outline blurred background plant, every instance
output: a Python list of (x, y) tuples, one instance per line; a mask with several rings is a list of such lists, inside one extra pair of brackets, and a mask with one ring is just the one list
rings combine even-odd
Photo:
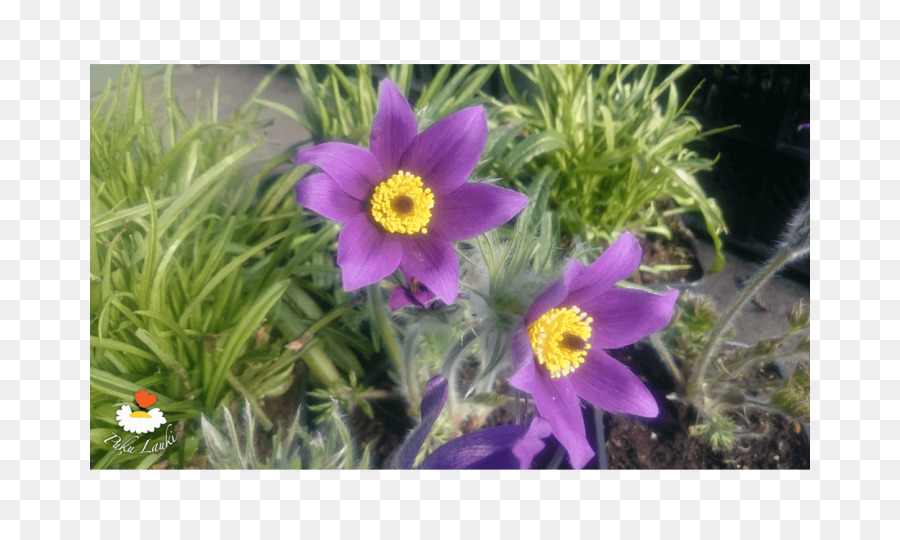
[(670, 239), (672, 234), (665, 218), (684, 212), (699, 212), (717, 252), (712, 271), (717, 271), (723, 262), (721, 235), (728, 231), (719, 207), (697, 182), (696, 173), (710, 170), (716, 161), (691, 150), (688, 145), (735, 126), (721, 127), (704, 131), (698, 120), (684, 112), (690, 98), (681, 100), (675, 83), (691, 66), (679, 66), (657, 83), (658, 66), (616, 65), (597, 67), (586, 65), (499, 66), (506, 96), (491, 97), (494, 145), (488, 156), (491, 173), (513, 186), (527, 186), (541, 169), (549, 166), (558, 174), (551, 193), (552, 209), (559, 214), (563, 232), (593, 243), (610, 243), (623, 230), (660, 234)]
[(354, 300), (336, 287), (332, 255), (337, 229), (297, 212), (293, 188), (306, 169), (296, 167), (282, 174), (271, 174), (277, 166), (290, 158), (289, 151), (270, 160), (251, 178), (245, 178), (245, 158), (263, 141), (256, 120), (260, 105), (255, 102), (277, 72), (263, 79), (250, 101), (225, 120), (218, 119), (218, 92), (214, 92), (205, 110), (188, 119), (173, 93), (171, 67), (163, 78), (162, 115), (147, 103), (140, 67), (131, 66), (95, 100), (91, 113), (91, 463), (94, 468), (153, 466), (162, 454), (120, 454), (103, 442), (116, 426), (114, 409), (129, 402), (140, 388), (155, 394), (167, 420), (178, 425), (179, 444), (165, 455), (171, 466), (184, 467), (190, 464), (199, 444), (198, 429), (185, 429), (186, 421), (195, 427), (202, 411), (213, 415), (239, 397), (248, 401), (264, 429), (273, 429), (273, 422), (263, 410), (263, 400), (281, 395), (293, 385), (298, 361), (304, 363), (303, 378), (323, 387), (344, 388), (349, 372), (362, 377), (364, 364), (379, 348), (350, 313)]

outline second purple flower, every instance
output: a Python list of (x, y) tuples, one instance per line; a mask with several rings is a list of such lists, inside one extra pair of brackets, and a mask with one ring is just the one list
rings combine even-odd
[(567, 450), (573, 468), (581, 469), (594, 454), (587, 440), (579, 397), (604, 410), (654, 418), (658, 413), (658, 406), (652, 394), (630, 370), (604, 351), (629, 345), (665, 327), (671, 319), (678, 291), (658, 295), (636, 290), (617, 288), (612, 286), (637, 270), (642, 256), (640, 245), (629, 233), (624, 233), (593, 263), (586, 267), (573, 259), (562, 278), (551, 285), (537, 297), (527, 312), (525, 323), (513, 337), (512, 345), (516, 371), (510, 380), (511, 385), (533, 396), (537, 412), (551, 424), (553, 434)]
[(508, 221), (528, 203), (527, 196), (492, 185), (466, 182), (482, 154), (487, 135), (487, 122), (483, 107), (470, 107), (448, 116), (418, 134), (414, 110), (391, 81), (384, 79), (380, 90), (379, 107), (374, 117), (369, 150), (337, 141), (298, 151), (294, 162), (312, 164), (324, 171), (302, 180), (297, 187), (298, 204), (345, 225), (338, 238), (337, 264), (341, 267), (344, 290), (350, 291), (380, 281), (400, 267), (407, 279), (417, 279), (446, 304), (454, 303), (458, 294), (459, 264), (452, 242), (476, 236)]

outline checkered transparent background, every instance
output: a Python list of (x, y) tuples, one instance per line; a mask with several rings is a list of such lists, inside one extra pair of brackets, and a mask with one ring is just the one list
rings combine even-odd
[[(0, 520), (2, 538), (460, 538), (898, 538), (899, 364), (879, 360), (898, 360), (900, 305), (900, 231), (897, 172), (900, 69), (898, 5), (890, 2), (728, 2), (554, 2), (517, 1), (408, 4), (385, 0), (264, 3), (238, 2), (13, 2), (0, 9), (0, 281)], [(443, 472), (272, 472), (230, 471), (94, 472), (88, 466), (89, 326), (89, 75), (91, 62), (152, 62), (531, 62), (630, 61), (659, 62), (792, 62), (812, 64), (812, 213), (813, 415), (812, 471)]]

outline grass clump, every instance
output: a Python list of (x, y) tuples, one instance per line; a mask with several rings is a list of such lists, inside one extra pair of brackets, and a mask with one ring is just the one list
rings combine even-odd
[[(328, 324), (338, 318), (349, 299), (340, 291), (332, 292), (335, 272), (329, 259), (337, 229), (309, 219), (295, 207), (293, 189), (305, 169), (296, 167), (278, 175), (276, 167), (290, 159), (287, 152), (268, 161), (252, 179), (245, 178), (246, 159), (263, 140), (256, 118), (260, 105), (255, 102), (275, 73), (265, 77), (248, 103), (223, 122), (218, 119), (217, 92), (204, 111), (187, 118), (174, 96), (171, 67), (164, 77), (161, 102), (165, 113), (159, 116), (147, 102), (140, 68), (130, 67), (97, 100), (91, 111), (91, 323), (91, 466), (96, 468), (152, 466), (163, 455), (119, 453), (104, 442), (117, 427), (114, 410), (132, 402), (139, 388), (155, 394), (168, 422), (177, 424), (180, 441), (165, 455), (174, 466), (187, 466), (199, 443), (200, 412), (211, 414), (240, 397), (248, 401), (265, 429), (273, 427), (259, 404), (264, 397), (281, 395), (292, 383), (295, 363), (302, 358), (315, 382), (324, 386), (341, 384), (340, 370), (362, 371), (357, 356), (371, 354), (371, 344), (352, 333), (343, 343), (328, 344), (315, 337), (335, 331)], [(304, 336), (303, 347), (284, 348), (285, 343)]]
[[(558, 213), (565, 232), (593, 241), (612, 242), (622, 230), (643, 231), (670, 236), (665, 216), (694, 210), (701, 213), (718, 253), (714, 271), (724, 262), (720, 235), (728, 231), (717, 203), (705, 194), (694, 176), (713, 167), (714, 160), (696, 154), (687, 145), (728, 128), (703, 131), (699, 121), (684, 112), (689, 100), (681, 101), (675, 81), (691, 66), (681, 66), (657, 83), (658, 66), (610, 65), (601, 68), (581, 65), (500, 66), (500, 71), (509, 100), (492, 100), (495, 144), (491, 172), (513, 184), (527, 183), (546, 166), (559, 174), (552, 190), (552, 209)], [(658, 204), (674, 200), (674, 208), (660, 212)]]

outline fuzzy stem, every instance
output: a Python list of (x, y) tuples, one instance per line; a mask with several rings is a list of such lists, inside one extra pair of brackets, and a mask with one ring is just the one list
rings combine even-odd
[(683, 389), (684, 385), (684, 379), (673, 358), (663, 343), (658, 334), (653, 334), (650, 338), (651, 343), (656, 350), (668, 371), (670, 375), (674, 378), (679, 389)]
[(369, 293), (373, 300), (376, 322), (382, 336), (386, 350), (394, 365), (405, 389), (411, 404), (418, 404), (420, 400), (418, 389), (412, 377), (412, 359), (404, 359), (402, 352), (386, 315), (387, 309), (382, 298), (378, 284), (369, 286)]
[(694, 370), (688, 384), (688, 391), (692, 392), (697, 389), (699, 383), (705, 380), (706, 371), (720, 348), (723, 335), (730, 326), (732, 321), (748, 301), (756, 295), (765, 283), (781, 269), (792, 257), (794, 250), (789, 246), (784, 246), (778, 250), (768, 263), (755, 274), (747, 284), (738, 297), (734, 299), (712, 331), (707, 344), (701, 353), (697, 365), (700, 367)]
[(609, 464), (608, 455), (605, 448), (606, 442), (606, 437), (602, 411), (596, 407), (592, 407), (592, 411), (595, 425), (597, 441), (597, 450), (596, 454), (598, 458), (598, 469), (604, 470), (609, 468)]

